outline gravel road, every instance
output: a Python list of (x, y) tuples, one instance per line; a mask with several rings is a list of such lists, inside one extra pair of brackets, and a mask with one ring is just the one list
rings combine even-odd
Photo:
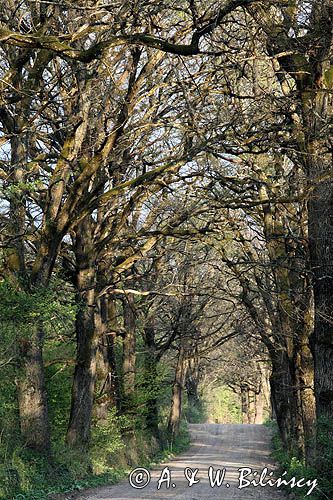
[[(158, 466), (151, 473), (151, 480), (149, 485), (142, 489), (136, 489), (130, 485), (128, 481), (124, 481), (114, 486), (91, 489), (74, 497), (78, 500), (128, 500), (132, 499), (153, 500), (177, 499), (182, 500), (211, 500), (215, 499), (226, 500), (282, 500), (286, 498), (280, 489), (273, 486), (260, 487), (251, 485), (239, 488), (240, 485), (246, 485), (246, 480), (258, 479), (263, 469), (268, 467), (268, 473), (273, 470), (274, 466), (270, 458), (270, 431), (262, 425), (191, 424), (190, 429), (193, 443), (188, 451), (167, 463)], [(211, 487), (208, 475), (210, 466), (225, 472), (224, 480), (221, 486)], [(166, 481), (162, 482), (161, 487), (157, 491), (157, 485), (164, 467), (169, 467), (171, 477), (169, 489)], [(201, 481), (189, 487), (188, 481), (183, 474), (185, 469), (189, 480), (193, 472), (186, 468), (199, 469), (195, 477)], [(247, 467), (254, 471), (259, 471), (256, 476), (248, 476), (239, 482), (241, 473), (238, 469)], [(168, 478), (166, 470), (163, 477)]]

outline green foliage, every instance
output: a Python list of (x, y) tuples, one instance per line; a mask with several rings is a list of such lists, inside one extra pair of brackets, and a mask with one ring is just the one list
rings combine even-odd
[(333, 65), (331, 65), (327, 71), (324, 74), (325, 84), (326, 82), (327, 87), (331, 89), (333, 86)]
[(333, 420), (328, 418), (321, 417), (318, 422), (317, 427), (317, 448), (318, 456), (316, 466), (316, 470), (320, 478), (320, 485), (321, 489), (325, 494), (327, 498), (333, 498)]
[(90, 449), (91, 462), (93, 471), (98, 474), (107, 473), (112, 465), (118, 462), (119, 454), (126, 446), (124, 441), (123, 434), (128, 428), (130, 424), (129, 420), (125, 415), (117, 416), (115, 408), (109, 411), (107, 420), (105, 422), (94, 425), (92, 431), (92, 437)]
[(189, 448), (190, 444), (190, 436), (187, 424), (185, 420), (182, 420), (180, 426), (179, 432), (173, 441), (169, 441), (169, 436), (166, 428), (161, 429), (161, 434), (162, 450), (157, 453), (154, 459), (157, 462), (163, 461), (172, 457), (176, 455), (185, 452)]
[(170, 388), (168, 372), (162, 363), (156, 367), (156, 376), (148, 375), (145, 369), (138, 369), (136, 377), (136, 389), (131, 402), (132, 408), (135, 412), (135, 418), (138, 425), (144, 422), (147, 414), (147, 402), (155, 397), (159, 403), (159, 407), (166, 405), (169, 410), (170, 394)]
[(5, 280), (0, 283), (0, 299), (2, 306), (0, 310), (0, 323), (6, 324), (7, 330), (11, 325), (15, 325), (15, 328), (19, 327), (19, 332), (26, 335), (29, 334), (29, 329), (38, 321), (41, 325), (61, 328), (63, 325), (63, 319), (74, 321), (76, 309), (73, 299), (70, 294), (59, 296), (59, 291), (64, 285), (62, 281), (53, 281), (49, 288), (41, 288), (31, 291), (25, 289), (14, 285), (8, 281)]
[[(68, 354), (61, 359), (63, 360), (56, 363), (53, 363), (46, 368), (45, 373), (48, 391), (49, 409), (49, 415), (51, 426), (51, 438), (54, 445), (62, 441), (66, 431), (68, 423), (68, 417), (70, 413), (71, 395), (71, 386), (74, 367), (75, 366), (67, 364), (68, 358)], [(49, 344), (48, 346), (47, 355), (51, 363), (53, 359), (62, 358), (62, 350), (61, 346), (53, 347), (51, 350)]]
[(18, 417), (17, 403), (15, 395), (15, 370), (13, 365), (10, 363), (0, 369), (0, 375), (0, 433), (0, 463), (4, 452), (5, 456), (7, 453), (6, 449), (10, 450), (11, 446), (17, 441), (19, 424)]
[(39, 179), (35, 180), (26, 182), (18, 182), (9, 184), (6, 186), (2, 186), (0, 191), (3, 197), (9, 199), (14, 199), (19, 197), (24, 194), (28, 194), (39, 190), (43, 188), (43, 182)]
[(199, 400), (197, 404), (194, 404), (188, 403), (186, 413), (188, 422), (191, 423), (204, 423), (207, 419), (206, 411), (204, 403), (200, 400)]
[[(125, 414), (118, 416), (114, 410), (110, 412), (107, 420), (103, 423), (94, 421), (90, 449), (84, 454), (68, 448), (64, 443), (70, 410), (72, 381), (75, 362), (74, 321), (77, 308), (72, 289), (59, 278), (53, 280), (49, 288), (32, 292), (6, 281), (0, 282), (0, 298), (2, 305), (0, 312), (0, 323), (2, 331), (2, 344), (0, 348), (1, 375), (0, 380), (0, 499), (34, 500), (47, 499), (49, 495), (106, 484), (111, 484), (125, 476), (129, 469), (136, 466), (148, 466), (183, 451), (189, 446), (189, 435), (184, 420), (181, 425), (181, 431), (175, 442), (169, 443), (165, 427), (169, 411), (173, 374), (168, 362), (164, 361), (151, 365), (147, 364), (138, 333), (138, 348), (136, 387), (134, 393), (124, 401)], [(51, 459), (37, 454), (26, 448), (20, 437), (15, 381), (17, 374), (17, 344), (20, 339), (29, 338), (32, 327), (37, 323), (42, 327), (45, 335), (44, 346), (45, 374), (48, 396), (52, 446), (53, 453)], [(161, 443), (157, 442), (146, 427), (147, 402), (156, 397), (160, 417)], [(202, 409), (191, 408), (192, 419), (201, 420)], [(120, 341), (116, 348), (117, 365), (121, 367), (122, 351)]]
[(62, 450), (58, 447), (55, 454), (57, 458), (51, 462), (37, 454), (23, 448), (14, 450), (11, 462), (0, 468), (1, 479), (0, 494), (0, 500), (7, 500), (11, 499), (20, 500), (44, 500), (50, 495), (75, 490), (79, 490), (93, 486), (105, 484), (111, 484), (115, 482), (125, 475), (125, 471), (119, 468), (115, 469), (110, 467), (108, 471), (102, 474), (97, 475), (92, 472), (90, 456), (85, 456), (80, 453), (74, 452), (63, 446)]
[(128, 427), (128, 422), (125, 416), (118, 417), (113, 410), (103, 425), (94, 425), (89, 452), (85, 453), (71, 449), (58, 440), (53, 445), (53, 457), (51, 461), (42, 456), (27, 449), (22, 445), (15, 448), (6, 458), (4, 465), (0, 467), (0, 500), (14, 499), (21, 500), (45, 500), (49, 495), (106, 484), (112, 484), (125, 476), (130, 468), (137, 465), (150, 465), (152, 456), (155, 450), (148, 444), (148, 436), (138, 431), (134, 435), (124, 432)]
[(287, 471), (286, 478), (296, 477), (297, 479), (304, 478), (308, 480), (318, 479), (318, 487), (312, 492), (310, 496), (306, 496), (306, 487), (302, 488), (295, 488), (291, 491), (299, 498), (310, 498), (315, 500), (333, 498), (333, 427), (332, 419), (322, 418), (317, 422), (317, 438), (316, 451), (317, 457), (312, 466), (307, 466), (301, 461), (295, 457), (288, 455), (284, 448), (275, 423), (268, 424), (273, 428), (273, 456), (280, 466), (281, 472)]
[(209, 419), (214, 422), (227, 424), (228, 423), (241, 423), (241, 407), (239, 397), (232, 390), (225, 386), (212, 389), (205, 397), (206, 403), (206, 411)]
[[(7, 300), (8, 311), (2, 312), (5, 344), (9, 349), (17, 335), (24, 335), (30, 328), (24, 329), (24, 321), (30, 321), (30, 306), (34, 309), (38, 317), (43, 323), (46, 334), (44, 352), (46, 367), (45, 374), (48, 393), (53, 457), (51, 461), (26, 449), (20, 438), (18, 415), (14, 381), (16, 370), (15, 363), (9, 363), (2, 367), (0, 381), (0, 422), (2, 430), (0, 448), (0, 499), (35, 500), (46, 499), (49, 495), (106, 484), (111, 484), (127, 475), (128, 470), (136, 466), (147, 466), (185, 450), (189, 444), (189, 435), (186, 429), (186, 423), (182, 422), (180, 434), (174, 443), (169, 443), (164, 429), (169, 410), (171, 391), (171, 378), (170, 367), (165, 363), (158, 363), (156, 377), (145, 377), (146, 369), (143, 354), (138, 360), (138, 372), (136, 388), (125, 415), (117, 416), (114, 410), (110, 412), (106, 423), (94, 421), (90, 450), (85, 454), (69, 449), (64, 443), (70, 410), (71, 388), (75, 355), (75, 345), (73, 341), (73, 326), (74, 310), (71, 296), (61, 303), (52, 291), (38, 294), (20, 310), (20, 303), (24, 304), (26, 294), (2, 283), (1, 294), (9, 293)], [(147, 401), (153, 397), (157, 397), (161, 421), (162, 448), (151, 435), (145, 424), (147, 409)], [(14, 311), (20, 311), (18, 317), (14, 317)], [(122, 359), (120, 351), (118, 362)]]
[(207, 421), (207, 412), (206, 403), (201, 397), (195, 402), (190, 401), (186, 398), (183, 404), (184, 412), (186, 418), (189, 423), (203, 423)]
[[(148, 409), (148, 402), (156, 398), (159, 413), (159, 418), (161, 426), (166, 423), (170, 409), (170, 404), (172, 384), (174, 373), (167, 361), (161, 361), (157, 364), (151, 359), (146, 358), (147, 354), (141, 336), (138, 331), (137, 340), (136, 378), (135, 391), (129, 395), (122, 394), (122, 406), (128, 418), (129, 428), (136, 429), (142, 429), (146, 428), (146, 420)], [(118, 350), (117, 355), (117, 365), (121, 367), (122, 359), (122, 350)], [(145, 430), (149, 433), (149, 429)]]

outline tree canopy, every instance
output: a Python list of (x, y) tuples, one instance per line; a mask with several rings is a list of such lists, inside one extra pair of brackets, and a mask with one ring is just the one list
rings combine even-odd
[[(330, 495), (333, 438), (332, 215), (332, 110), (333, 4), (331, 0), (222, 0), (218, 2), (194, 0), (170, 1), (4, 0), (0, 7), (0, 259), (0, 322), (3, 341), (0, 350), (3, 395), (0, 419), (5, 438), (0, 453), (6, 463), (5, 473), (4, 499), (33, 488), (32, 455), (51, 469), (65, 451), (90, 453), (85, 474), (108, 472), (123, 444), (139, 437), (147, 444), (147, 456), (180, 438), (183, 420), (196, 421), (206, 418), (229, 421), (224, 408), (236, 419), (252, 424), (274, 416), (286, 455), (323, 473), (322, 494)], [(21, 447), (27, 455), (22, 458), (28, 472), (15, 466), (15, 450)], [(212, 389), (223, 409), (204, 395)], [(7, 453), (10, 442), (15, 442), (12, 455)], [(68, 480), (75, 481), (75, 466)]]

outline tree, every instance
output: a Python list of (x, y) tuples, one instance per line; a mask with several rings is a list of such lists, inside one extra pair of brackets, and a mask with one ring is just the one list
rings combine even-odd
[[(145, 343), (145, 369), (155, 380), (161, 358), (170, 360), (175, 374), (169, 428), (173, 436), (179, 427), (184, 386), (196, 400), (202, 359), (233, 336), (239, 326), (229, 306), (242, 313), (251, 326), (245, 331), (265, 345), (272, 365), (271, 386), (273, 405), (286, 449), (311, 461), (314, 424), (314, 394), (318, 419), (333, 417), (331, 297), (331, 223), (332, 33), (333, 9), (331, 0), (295, 1), (226, 0), (216, 4), (184, 0), (178, 5), (168, 2), (114, 4), (22, 2), (16, 7), (8, 0), (0, 7), (1, 75), (1, 216), (3, 259), (2, 278), (18, 304), (21, 296), (29, 307), (24, 309), (32, 334), (26, 337), (22, 320), (14, 357), (18, 368), (17, 389), (22, 435), (29, 446), (48, 453), (50, 449), (48, 413), (43, 356), (45, 321), (39, 312), (40, 294), (48, 301), (56, 275), (63, 274), (77, 296), (76, 330), (77, 350), (67, 442), (72, 446), (88, 446), (94, 405), (101, 421), (106, 421), (109, 408), (116, 403), (118, 412), (126, 411), (123, 395), (132, 400), (138, 383), (137, 341)], [(156, 393), (149, 394), (146, 421), (152, 423), (155, 436), (159, 435)], [(242, 382), (245, 418), (253, 420), (248, 409), (258, 389)], [(147, 276), (147, 267), (163, 273), (156, 288)], [(14, 304), (6, 320), (12, 332), (16, 327)], [(179, 287), (167, 288), (167, 277), (173, 275)], [(167, 320), (165, 326), (152, 315), (157, 311)], [(217, 297), (222, 290), (227, 298), (219, 307)], [(122, 363), (116, 356), (121, 343)], [(31, 314), (36, 314), (36, 323), (30, 323)]]

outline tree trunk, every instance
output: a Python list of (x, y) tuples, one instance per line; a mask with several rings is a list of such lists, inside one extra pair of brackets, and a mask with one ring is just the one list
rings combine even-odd
[(309, 185), (313, 188), (308, 205), (308, 226), (311, 267), (314, 279), (313, 283), (315, 319), (313, 335), (311, 337), (311, 348), (314, 360), (314, 377), (317, 418), (326, 417), (333, 420), (333, 322), (333, 227), (333, 193), (332, 182), (323, 178), (332, 167), (332, 157), (327, 152), (328, 141), (325, 140), (328, 128), (329, 93), (323, 87), (323, 78), (316, 80), (312, 89), (307, 89), (302, 94), (303, 115), (306, 137), (305, 147), (306, 155), (306, 163)]
[(248, 424), (249, 422), (249, 413), (248, 409), (249, 405), (248, 398), (248, 386), (246, 385), (242, 385), (241, 388), (241, 402), (242, 420), (242, 424)]
[(287, 450), (291, 451), (293, 447), (294, 415), (295, 415), (294, 406), (294, 401), (292, 383), (292, 377), (290, 371), (290, 363), (286, 352), (282, 351), (279, 354), (278, 352), (272, 361), (272, 371), (270, 381), (272, 400), (278, 426), (282, 440)]
[(136, 329), (135, 306), (133, 295), (129, 294), (123, 302), (125, 335), (123, 342), (123, 390), (125, 397), (133, 394), (135, 390), (136, 355)]
[(107, 336), (105, 335), (106, 327), (106, 321), (105, 300), (103, 296), (102, 299), (98, 301), (98, 304), (96, 308), (94, 317), (96, 334), (99, 340), (96, 356), (96, 393), (94, 403), (94, 415), (97, 421), (102, 424), (107, 422), (109, 406), (109, 396), (108, 392), (110, 380), (110, 376), (109, 365), (107, 357)]
[[(310, 257), (310, 265), (313, 281), (315, 320), (313, 333), (310, 340), (311, 349), (314, 360), (314, 383), (316, 399), (316, 411), (317, 417), (333, 418), (333, 323), (332, 319), (333, 301), (333, 274), (332, 270), (333, 254), (333, 190), (331, 178), (326, 177), (332, 168), (332, 155), (330, 122), (332, 118), (332, 83), (325, 77), (331, 69), (332, 35), (332, 16), (333, 12), (331, 0), (324, 0), (320, 2), (313, 2), (310, 20), (309, 37), (303, 48), (303, 58), (299, 53), (279, 59), (280, 66), (295, 80), (297, 91), (297, 106), (301, 113), (300, 120), (295, 120), (295, 136), (298, 142), (299, 161), (305, 169), (309, 197), (308, 206), (308, 234)], [(271, 54), (280, 52), (289, 41), (288, 35), (281, 30), (281, 36), (271, 38), (268, 47)]]
[[(306, 438), (308, 437), (305, 430), (305, 425), (308, 425), (307, 430), (310, 434), (311, 421), (313, 423), (313, 401), (310, 396), (311, 391), (311, 387), (305, 386), (304, 379), (311, 385), (311, 372), (304, 363), (304, 357), (299, 351), (299, 339), (296, 334), (293, 345), (293, 350), (290, 356), (286, 349), (284, 349), (274, 355), (272, 363), (272, 371), (270, 379), (271, 392), (274, 411), (282, 440), (288, 451), (301, 459), (305, 458), (306, 452)], [(311, 355), (307, 362), (311, 365)]]
[(93, 256), (93, 245), (90, 218), (85, 218), (77, 229), (75, 247), (78, 268), (77, 283), (77, 295), (79, 307), (76, 319), (77, 351), (77, 357), (72, 389), (71, 411), (66, 440), (73, 447), (83, 447), (87, 446), (90, 436), (96, 372), (96, 355), (98, 340), (94, 319), (95, 299), (95, 264)]
[(324, 76), (332, 68), (329, 54), (332, 50), (332, 4), (331, 0), (325, 0), (314, 5), (312, 18), (313, 30), (322, 33), (315, 50), (309, 48), (309, 58), (305, 59), (303, 67), (307, 72), (307, 78), (298, 80), (299, 102), (303, 120), (303, 133), (299, 135), (299, 146), (300, 154), (304, 161), (307, 176), (310, 195), (308, 206), (308, 233), (311, 269), (313, 278), (314, 308), (314, 329), (310, 340), (310, 344), (314, 362), (314, 384), (316, 400), (316, 418), (325, 417), (333, 420), (333, 313), (333, 191), (331, 179), (326, 177), (332, 168), (332, 152), (329, 122), (332, 118), (332, 98), (331, 85)]
[(188, 364), (185, 384), (187, 393), (188, 407), (189, 413), (188, 417), (188, 421), (190, 422), (191, 412), (191, 408), (195, 408), (199, 411), (201, 408), (200, 403), (200, 398), (198, 393), (199, 379), (199, 361), (197, 353), (197, 349), (196, 348), (195, 356), (188, 361)]
[(184, 386), (186, 374), (186, 363), (185, 354), (183, 346), (181, 346), (179, 352), (176, 368), (174, 381), (172, 391), (172, 396), (170, 413), (168, 423), (168, 434), (173, 442), (179, 432), (182, 410), (182, 393)]
[[(260, 399), (262, 402), (262, 419), (259, 423), (264, 423), (266, 419), (273, 419), (272, 410), (270, 384), (269, 380), (270, 376), (270, 367), (265, 363), (259, 363), (258, 367), (261, 375), (260, 390)], [(259, 416), (259, 411), (258, 414)]]
[(265, 398), (261, 385), (259, 392), (256, 396), (256, 411), (254, 423), (257, 424), (263, 424), (264, 422), (264, 416), (265, 402)]
[(157, 361), (155, 341), (155, 333), (153, 324), (148, 324), (145, 328), (144, 333), (145, 351), (144, 366), (145, 370), (144, 385), (147, 389), (148, 398), (146, 404), (147, 409), (146, 418), (146, 422), (147, 428), (159, 442), (160, 436), (158, 424), (159, 420), (157, 394), (158, 389), (157, 386)]
[(42, 351), (43, 336), (42, 329), (35, 325), (32, 329), (29, 339), (22, 339), (20, 343), (20, 354), (19, 375), (17, 383), (17, 392), (19, 407), (20, 422), (21, 432), (27, 446), (40, 452), (47, 453), (51, 450), (48, 414), (47, 397), (46, 392)]
[(115, 407), (118, 414), (120, 411), (121, 401), (119, 380), (117, 372), (115, 353), (115, 341), (117, 328), (116, 309), (115, 301), (109, 298), (107, 299), (104, 297), (100, 302), (100, 306), (98, 309), (98, 313), (95, 317), (95, 326), (100, 332), (98, 335), (99, 339), (97, 355), (97, 369), (98, 391), (96, 396), (95, 405), (97, 419), (102, 422), (107, 420), (109, 409)]
[[(43, 332), (42, 325), (29, 326), (29, 332), (24, 331), (28, 328), (24, 323), (22, 327), (23, 331), (19, 343), (19, 349), (18, 374), (16, 382), (16, 387), (20, 421), (21, 434), (27, 446), (40, 452), (49, 453), (51, 448), (48, 415), (48, 410), (43, 361)], [(10, 198), (10, 213), (8, 229), (10, 236), (5, 253), (5, 272), (11, 282), (17, 289), (21, 289), (28, 283), (25, 256), (26, 208), (26, 195), (22, 194), (22, 190), (18, 188), (17, 192), (13, 191)], [(11, 162), (12, 166), (11, 179), (13, 186), (18, 186), (26, 181), (26, 170), (24, 166), (26, 159), (26, 150), (25, 141), (12, 133), (11, 144)], [(36, 285), (47, 286), (50, 271), (45, 282), (40, 279), (43, 272), (39, 267), (38, 272), (38, 279)], [(26, 291), (32, 293), (31, 288), (27, 286)]]
[(316, 405), (318, 418), (323, 417), (333, 418), (333, 321), (332, 317), (333, 305), (333, 218), (332, 187), (331, 183), (322, 183), (316, 187), (309, 205), (309, 236), (311, 256), (311, 266), (315, 275), (314, 288), (315, 314), (315, 323), (314, 332), (311, 339), (311, 344), (314, 360)]
[[(300, 227), (294, 227), (298, 238), (293, 241), (287, 240), (284, 225), (284, 220), (278, 206), (272, 208), (267, 203), (264, 207), (264, 219), (265, 235), (273, 270), (278, 297), (276, 317), (270, 317), (276, 332), (276, 347), (284, 352), (285, 361), (280, 360), (287, 370), (283, 375), (285, 382), (280, 382), (286, 385), (283, 391), (289, 392), (290, 403), (289, 407), (290, 427), (287, 431), (289, 446), (294, 447), (294, 451), (301, 459), (305, 456), (308, 448), (306, 442), (310, 437), (310, 427), (314, 425), (313, 412), (313, 401), (310, 396), (311, 386), (311, 356), (309, 351), (306, 352), (306, 346), (312, 331), (312, 296), (307, 273), (308, 265), (308, 248), (304, 242), (307, 236), (306, 224), (307, 218), (306, 208), (298, 218)], [(277, 378), (273, 385), (283, 400)], [(261, 194), (267, 196), (266, 188), (262, 187)], [(272, 395), (280, 401), (279, 395)], [(279, 414), (278, 408), (275, 408), (278, 418)], [(275, 351), (271, 356), (277, 358)], [(288, 375), (289, 381), (285, 380)], [(281, 402), (283, 408), (285, 403)]]
[(314, 381), (313, 358), (309, 346), (309, 340), (307, 336), (299, 334), (295, 346), (294, 362), (295, 366), (295, 382), (297, 389), (298, 412), (300, 421), (299, 425), (298, 444), (300, 454), (304, 457), (307, 463), (311, 463), (314, 456), (314, 443), (313, 439), (315, 434), (315, 408), (314, 385)]
[(255, 423), (257, 412), (257, 407), (256, 409), (257, 402), (256, 393), (252, 389), (248, 389), (248, 423), (253, 424)]
[[(29, 447), (48, 454), (51, 448), (48, 415), (48, 409), (47, 394), (44, 374), (43, 345), (44, 340), (43, 325), (37, 325), (32, 327), (29, 333), (29, 338), (22, 338), (19, 347), (20, 351), (19, 374), (16, 387), (19, 411), (21, 432), (24, 439)], [(47, 262), (37, 258), (34, 265), (34, 272), (31, 277), (33, 289), (43, 288), (47, 287), (61, 240), (56, 234), (52, 243), (49, 237), (45, 237), (43, 246), (48, 249), (49, 257)], [(33, 293), (30, 288), (28, 293)]]

